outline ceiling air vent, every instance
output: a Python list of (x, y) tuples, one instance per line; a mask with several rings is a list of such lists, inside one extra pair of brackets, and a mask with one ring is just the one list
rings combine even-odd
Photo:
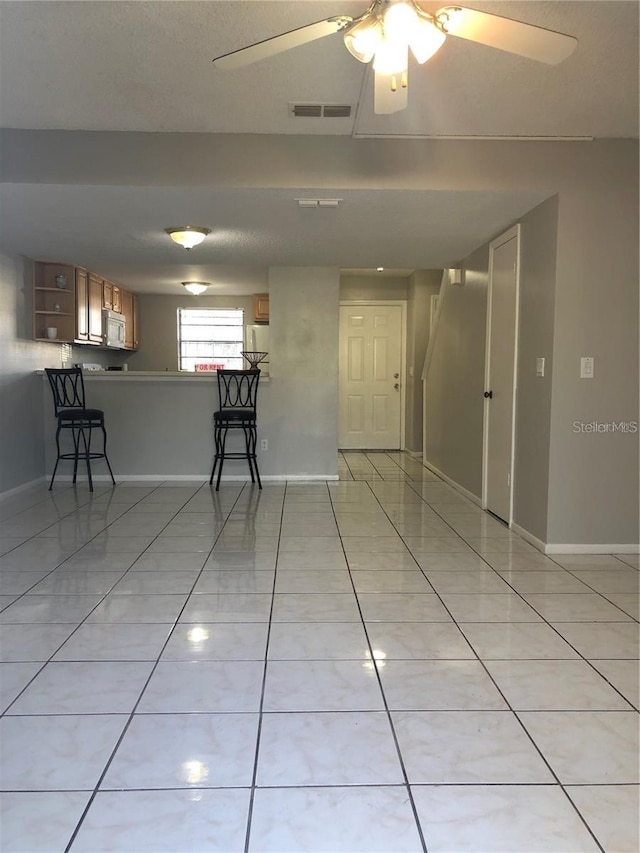
[(351, 115), (351, 105), (342, 105), (324, 105), (323, 110), (323, 116), (326, 118), (349, 118)]
[(289, 106), (290, 115), (295, 118), (301, 117), (308, 118), (350, 118), (352, 108), (350, 104), (323, 104), (319, 103), (313, 104), (295, 104), (291, 103)]

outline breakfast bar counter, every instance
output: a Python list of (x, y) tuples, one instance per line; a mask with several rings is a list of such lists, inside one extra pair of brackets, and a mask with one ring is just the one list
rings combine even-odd
[[(157, 479), (209, 479), (214, 451), (212, 415), (218, 404), (217, 382), (215, 373), (112, 371), (84, 371), (86, 406), (104, 410), (108, 439), (107, 450), (116, 480)], [(330, 445), (326, 438), (335, 432), (335, 424), (316, 418), (293, 429), (287, 403), (291, 390), (291, 380), (281, 383), (265, 375), (260, 380), (257, 399), (258, 447), (258, 463), (262, 479), (336, 479), (337, 447)], [(50, 477), (55, 461), (55, 422), (49, 385), (44, 376), (44, 428), (46, 452), (46, 469)], [(250, 480), (248, 466), (245, 460), (230, 460), (225, 463), (223, 479)], [(92, 468), (96, 481), (109, 477), (103, 461), (98, 460)], [(72, 466), (68, 463), (59, 467), (58, 478), (71, 476)], [(229, 434), (229, 448), (241, 437)], [(84, 478), (84, 471), (79, 467), (79, 475)], [(101, 437), (97, 435), (92, 439), (99, 442)], [(299, 399), (305, 399), (302, 388)]]

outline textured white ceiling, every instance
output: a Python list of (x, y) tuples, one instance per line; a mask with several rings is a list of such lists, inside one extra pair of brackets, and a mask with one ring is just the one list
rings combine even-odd
[[(340, 33), (239, 70), (223, 72), (210, 63), (215, 56), (293, 28), (337, 14), (358, 15), (366, 8), (366, 0), (271, 0), (217, 0), (186, 2), (54, 2), (45, 2), (3, 2), (0, 41), (2, 92), (1, 117), (3, 127), (23, 128), (257, 133), (380, 133), (407, 134), (629, 136), (637, 135), (638, 75), (638, 2), (593, 2), (586, 0), (555, 2), (472, 2), (470, 6), (568, 33), (580, 39), (576, 52), (557, 68), (451, 37), (432, 61), (410, 69), (410, 109), (390, 117), (374, 117), (370, 89), (365, 89), (357, 122), (347, 119), (292, 119), (288, 113), (288, 102), (321, 102), (357, 104), (367, 69), (346, 52)], [(430, 12), (445, 3), (421, 3)]]
[[(453, 263), (507, 226), (553, 191), (458, 191), (433, 183), (434, 191), (410, 191), (411, 168), (402, 165), (405, 148), (383, 157), (372, 146), (386, 143), (348, 137), (423, 136), (629, 137), (638, 135), (638, 3), (634, 1), (470, 2), (470, 6), (576, 35), (580, 42), (574, 56), (555, 68), (452, 38), (426, 66), (410, 68), (409, 109), (391, 116), (374, 116), (369, 71), (348, 54), (338, 34), (237, 71), (221, 72), (210, 63), (215, 56), (332, 14), (360, 15), (367, 0), (241, 0), (165, 2), (54, 2), (44, 2), (0, 2), (0, 126), (28, 131), (2, 150), (2, 245), (6, 250), (83, 264), (140, 292), (182, 292), (179, 281), (195, 277), (216, 281), (220, 292), (249, 292), (266, 287), (268, 265), (327, 265), (360, 269), (379, 265), (399, 269), (439, 267)], [(262, 134), (274, 167), (260, 177), (253, 162), (247, 176), (225, 174), (225, 162), (208, 163), (206, 134)], [(321, 148), (332, 135), (353, 146), (349, 172), (327, 187), (322, 168), (312, 160), (296, 161), (287, 142), (294, 133), (309, 136)], [(354, 107), (352, 119), (291, 119), (287, 108), (290, 102), (350, 103)], [(162, 230), (171, 224), (206, 224), (214, 234), (190, 256), (170, 242)], [(116, 131), (176, 134), (174, 159), (156, 159), (137, 134)], [(299, 210), (293, 199), (302, 196), (343, 198), (338, 210)], [(93, 131), (90, 148), (75, 134), (37, 135), (36, 130)], [(405, 188), (384, 188), (384, 175), (407, 175)], [(201, 166), (218, 173), (198, 187)], [(108, 158), (119, 161), (119, 175), (109, 174)], [(433, 12), (445, 2), (420, 4)]]

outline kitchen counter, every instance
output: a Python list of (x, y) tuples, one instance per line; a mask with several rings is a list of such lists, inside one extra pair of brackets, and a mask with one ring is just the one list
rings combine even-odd
[[(217, 381), (214, 373), (87, 371), (84, 374), (87, 406), (104, 410), (108, 438), (107, 449), (116, 480), (175, 479), (209, 479), (214, 453), (212, 414), (218, 405)], [(321, 418), (305, 424), (291, 436), (289, 392), (278, 380), (261, 376), (257, 397), (258, 461), (261, 475), (265, 480), (304, 479), (337, 479), (337, 451), (329, 452), (317, 461), (309, 461), (308, 442), (320, 447), (332, 425)], [(43, 376), (44, 425), (46, 454), (46, 470), (51, 473), (55, 460), (55, 422), (49, 384)], [(224, 466), (224, 479), (250, 480), (246, 460), (228, 460)], [(93, 467), (97, 480), (108, 478), (104, 461), (98, 459)], [(244, 438), (239, 430), (228, 437), (228, 451), (238, 447)], [(70, 476), (72, 469), (71, 463), (60, 463), (59, 476)], [(99, 442), (102, 437), (96, 434), (94, 440)]]
[[(84, 382), (96, 380), (101, 381), (117, 379), (122, 379), (128, 381), (185, 381), (190, 382), (215, 381), (215, 372), (199, 372), (201, 373), (178, 371), (83, 371)], [(269, 381), (269, 374), (262, 373), (260, 379), (260, 386)]]

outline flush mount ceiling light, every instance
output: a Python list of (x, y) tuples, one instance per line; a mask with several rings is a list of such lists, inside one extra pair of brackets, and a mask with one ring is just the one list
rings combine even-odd
[(360, 17), (338, 16), (306, 25), (218, 57), (212, 61), (217, 68), (232, 70), (341, 31), (347, 49), (359, 61), (365, 63), (374, 62), (374, 109), (376, 114), (391, 114), (407, 107), (407, 94), (409, 51), (421, 65), (438, 51), (448, 36), (453, 36), (552, 65), (558, 64), (572, 54), (578, 41), (570, 36), (537, 26), (490, 14), (457, 6), (445, 6), (433, 14), (423, 11), (414, 0), (374, 0)]
[(188, 250), (201, 243), (210, 232), (210, 229), (202, 227), (186, 226), (177, 226), (179, 227), (166, 228), (165, 231), (171, 238), (175, 242)]
[(212, 283), (208, 282), (186, 281), (188, 282), (182, 282), (183, 287), (192, 295), (200, 295), (204, 293)]

